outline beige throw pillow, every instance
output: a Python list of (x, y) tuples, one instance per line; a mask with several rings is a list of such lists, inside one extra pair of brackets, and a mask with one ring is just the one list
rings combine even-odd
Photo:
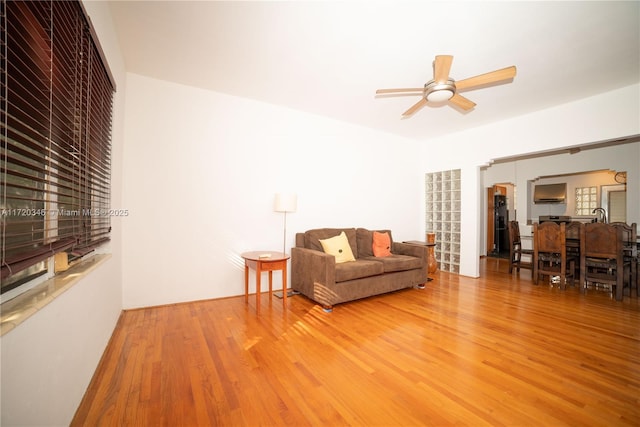
[(344, 231), (339, 235), (331, 238), (319, 240), (325, 253), (335, 256), (336, 263), (341, 263), (355, 261), (355, 258), (349, 244), (348, 239)]

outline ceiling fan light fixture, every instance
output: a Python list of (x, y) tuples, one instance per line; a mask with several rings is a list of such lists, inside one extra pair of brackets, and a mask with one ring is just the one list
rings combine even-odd
[(445, 82), (436, 82), (433, 80), (429, 82), (425, 85), (425, 99), (430, 102), (438, 103), (447, 101), (454, 96), (456, 90), (454, 82), (451, 78)]
[(448, 101), (454, 94), (454, 92), (446, 89), (442, 89), (444, 90), (437, 90), (427, 94), (427, 100), (431, 102), (441, 102)]
[(449, 105), (465, 112), (474, 108), (476, 103), (457, 93), (458, 89), (464, 91), (478, 88), (513, 79), (516, 74), (516, 67), (512, 66), (482, 74), (456, 81), (448, 76), (453, 59), (453, 55), (436, 55), (433, 65), (433, 78), (425, 84), (423, 88), (410, 88), (380, 89), (376, 90), (376, 94), (395, 94), (420, 95), (421, 99), (403, 113), (402, 117), (412, 116), (417, 111), (426, 105), (439, 106)]

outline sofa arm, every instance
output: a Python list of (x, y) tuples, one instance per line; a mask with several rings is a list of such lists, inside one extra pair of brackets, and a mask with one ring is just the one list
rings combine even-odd
[(291, 275), (292, 289), (300, 292), (308, 297), (321, 303), (325, 303), (315, 290), (331, 288), (335, 285), (335, 257), (326, 253), (310, 249), (295, 247), (291, 249)]
[[(404, 255), (416, 257), (421, 259), (422, 263), (421, 262), (422, 267), (421, 268), (422, 274), (426, 282), (428, 279), (428, 270), (429, 256), (428, 247), (423, 245), (413, 244), (408, 243), (392, 242), (392, 253), (400, 255)], [(421, 288), (425, 285), (421, 286)]]
[(412, 256), (420, 258), (424, 260), (426, 265), (428, 262), (428, 246), (407, 243), (393, 242), (392, 247), (392, 253), (402, 255)]

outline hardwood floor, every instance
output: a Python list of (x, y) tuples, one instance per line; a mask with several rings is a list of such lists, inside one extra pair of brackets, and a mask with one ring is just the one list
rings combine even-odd
[(270, 306), (265, 293), (260, 316), (255, 314), (255, 297), (246, 306), (242, 297), (173, 305), (123, 312), (115, 332), (71, 425), (262, 426), (290, 425), (419, 426), (425, 425), (560, 426), (640, 426), (640, 302), (636, 297), (617, 302), (605, 291), (590, 291), (581, 296), (575, 287), (563, 291), (547, 285), (532, 286), (529, 269), (509, 276), (506, 260), (482, 259), (482, 279), (472, 279), (439, 272), (424, 290), (412, 289), (336, 306), (330, 314), (302, 296), (289, 297), (285, 312), (277, 297)]

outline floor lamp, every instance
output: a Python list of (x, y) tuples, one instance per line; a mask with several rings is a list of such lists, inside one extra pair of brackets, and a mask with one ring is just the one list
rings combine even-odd
[[(295, 212), (297, 208), (297, 194), (292, 194), (278, 193), (275, 195), (274, 210), (276, 212), (280, 212), (284, 213), (283, 240), (283, 247), (282, 254), (286, 253), (286, 217), (288, 212)], [(274, 294), (282, 299), (282, 292), (275, 292)], [(298, 293), (294, 291), (290, 291), (286, 295), (290, 296)]]

